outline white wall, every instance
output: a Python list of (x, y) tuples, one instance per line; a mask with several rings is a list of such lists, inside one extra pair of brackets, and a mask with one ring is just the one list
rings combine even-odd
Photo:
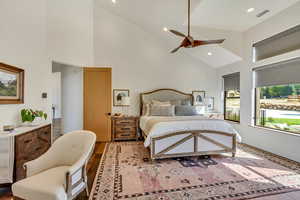
[(83, 68), (64, 64), (60, 64), (55, 62), (53, 65), (53, 72), (61, 72), (61, 86), (62, 94), (61, 98), (62, 102), (62, 133), (67, 133), (71, 131), (78, 130), (83, 130)]
[(50, 0), (47, 3), (47, 17), (48, 49), (48, 53), (51, 59), (51, 60), (63, 63), (66, 63), (79, 66), (93, 66), (93, 4), (94, 0)]
[[(300, 143), (300, 136), (293, 135), (274, 131), (250, 127), (252, 120), (253, 101), (252, 100), (252, 67), (262, 65), (268, 63), (277, 62), (285, 59), (289, 59), (296, 56), (300, 57), (300, 51), (294, 52), (268, 59), (258, 63), (252, 63), (252, 44), (256, 42), (264, 39), (289, 28), (300, 24), (300, 16), (299, 12), (300, 8), (300, 3), (297, 3), (294, 7), (290, 8), (262, 23), (248, 30), (244, 35), (244, 61), (218, 69), (220, 91), (222, 90), (221, 85), (222, 75), (228, 74), (234, 72), (241, 71), (241, 121), (239, 125), (235, 123), (235, 125), (242, 135), (245, 143), (252, 145), (297, 161), (300, 161), (299, 147)], [(300, 75), (300, 69), (299, 71), (299, 77)]]
[[(217, 79), (216, 70), (198, 60), (182, 52), (186, 50), (182, 50), (175, 54), (170, 54), (170, 49), (164, 45), (165, 43), (136, 25), (112, 13), (101, 8), (101, 5), (96, 0), (94, 13), (95, 17), (94, 22), (94, 30), (95, 66), (112, 66), (112, 72), (113, 88), (124, 89), (130, 89), (132, 106), (130, 108), (130, 114), (139, 114), (139, 93), (160, 88), (172, 88), (188, 92), (195, 90), (206, 90), (208, 96), (217, 96)], [(114, 108), (113, 111), (118, 111), (118, 108)]]
[(61, 112), (62, 107), (61, 94), (62, 94), (61, 87), (62, 82), (61, 79), (61, 72), (54, 72), (56, 73), (52, 73), (51, 87), (52, 89), (52, 106), (56, 107), (55, 108), (55, 112), (53, 116), (55, 119), (61, 118)]
[[(51, 78), (51, 73), (50, 62), (47, 57), (46, 30), (46, 0), (28, 0), (24, 1), (14, 0), (0, 0), (0, 61), (21, 68), (25, 70), (25, 105), (0, 105), (0, 130), (4, 124), (16, 124), (20, 122), (19, 112), (22, 108), (27, 107), (45, 110), (51, 117), (51, 87), (49, 86)], [(44, 92), (48, 92), (48, 99), (42, 99), (40, 95)]]

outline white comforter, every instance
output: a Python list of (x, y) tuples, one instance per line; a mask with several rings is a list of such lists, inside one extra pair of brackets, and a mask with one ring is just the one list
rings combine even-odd
[[(151, 138), (165, 135), (173, 132), (189, 130), (206, 130), (221, 131), (231, 133), (237, 135), (237, 141), (241, 143), (241, 137), (238, 133), (232, 126), (232, 125), (227, 122), (223, 120), (215, 119), (209, 119), (204, 117), (194, 116), (180, 116), (168, 117), (146, 116), (142, 116), (140, 120), (140, 127), (144, 132), (147, 136), (143, 146), (148, 147), (151, 142)], [(154, 123), (154, 124), (149, 130), (149, 123), (153, 123), (153, 119), (157, 121), (161, 120), (161, 122)], [(166, 118), (170, 118), (169, 122)]]

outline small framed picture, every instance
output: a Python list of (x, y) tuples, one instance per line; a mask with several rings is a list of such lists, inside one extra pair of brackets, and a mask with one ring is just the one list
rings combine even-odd
[(213, 111), (214, 109), (214, 97), (208, 97), (204, 100), (206, 101), (207, 110), (209, 111)]
[(193, 99), (193, 105), (204, 105), (205, 95), (205, 91), (192, 91)]
[(129, 99), (130, 95), (129, 89), (114, 89), (113, 92), (113, 102), (114, 106), (129, 106), (128, 102), (127, 104), (127, 99)]
[(22, 104), (24, 101), (24, 70), (16, 67), (7, 65), (3, 63), (0, 63), (0, 104)]

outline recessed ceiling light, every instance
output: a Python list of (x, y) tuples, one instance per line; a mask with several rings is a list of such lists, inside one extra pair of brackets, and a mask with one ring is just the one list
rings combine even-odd
[(162, 29), (166, 32), (169, 30), (167, 29), (169, 28), (165, 27)]
[(210, 52), (207, 53), (209, 54), (207, 55), (212, 56), (212, 53)]
[(113, 2), (115, 5), (116, 1), (117, 0), (112, 0), (112, 4)]
[(250, 13), (254, 11), (256, 9), (254, 8), (250, 8), (246, 10), (248, 11), (246, 12)]

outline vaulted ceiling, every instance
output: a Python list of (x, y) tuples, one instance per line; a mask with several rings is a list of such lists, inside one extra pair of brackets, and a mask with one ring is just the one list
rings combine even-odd
[[(185, 49), (181, 50), (206, 63), (213, 67), (221, 67), (238, 61), (242, 59), (242, 32), (246, 31), (256, 25), (275, 15), (296, 3), (300, 0), (192, 0), (192, 7), (191, 22), (192, 28), (191, 32), (195, 39), (213, 39), (226, 38), (226, 41), (221, 45), (213, 45), (205, 46), (193, 49)], [(187, 0), (116, 0), (116, 4), (110, 0), (99, 0), (103, 8), (139, 26), (154, 36), (164, 39), (170, 47), (170, 49), (175, 48), (182, 39), (162, 30), (165, 27), (171, 29), (175, 29), (183, 32), (187, 32)], [(265, 10), (270, 10), (268, 13), (259, 18), (256, 15)], [(251, 12), (247, 12), (248, 8), (253, 8)], [(208, 55), (209, 51), (213, 55)]]

